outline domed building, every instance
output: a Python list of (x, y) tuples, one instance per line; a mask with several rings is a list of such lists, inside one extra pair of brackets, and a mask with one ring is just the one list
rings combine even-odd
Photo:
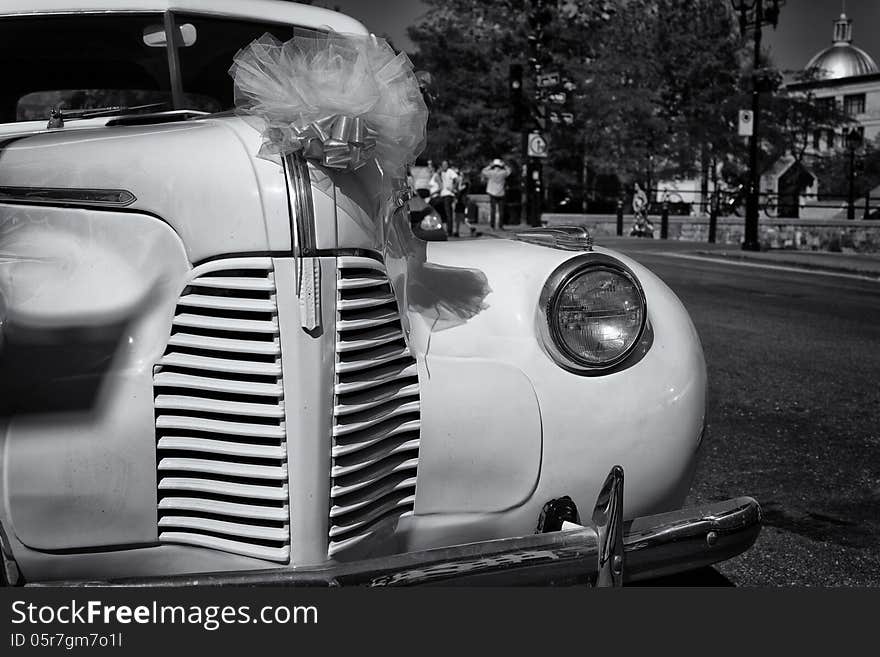
[(846, 14), (842, 14), (839, 20), (835, 22), (833, 44), (815, 55), (806, 66), (806, 70), (814, 73), (817, 78), (827, 80), (848, 78), (869, 75), (880, 72), (876, 63), (868, 53), (852, 44), (852, 22), (846, 18)]
[(835, 129), (820, 125), (814, 126), (806, 147), (806, 159), (795, 158), (793, 154), (786, 154), (760, 175), (761, 192), (777, 196), (779, 217), (798, 217), (827, 218), (821, 206), (809, 206), (818, 200), (819, 182), (811, 171), (812, 156), (821, 155), (835, 149), (846, 148), (848, 132), (855, 129), (863, 140), (875, 140), (880, 134), (880, 68), (870, 54), (853, 44), (853, 23), (844, 13), (834, 23), (832, 43), (812, 57), (805, 67), (802, 80), (785, 85), (789, 91), (811, 95), (817, 104), (824, 103), (838, 107), (856, 123)]
[[(853, 44), (853, 23), (844, 13), (834, 24), (832, 45), (819, 52), (806, 64), (805, 71), (807, 80), (787, 85), (790, 90), (813, 94), (818, 102), (834, 103), (857, 122), (857, 128), (866, 140), (874, 140), (880, 133), (880, 68), (870, 54)], [(812, 151), (820, 152), (845, 145), (845, 136), (817, 126), (812, 137)]]

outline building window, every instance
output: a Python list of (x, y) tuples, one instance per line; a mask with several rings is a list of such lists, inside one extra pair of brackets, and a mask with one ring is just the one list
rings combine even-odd
[(814, 101), (817, 108), (821, 113), (826, 114), (831, 114), (835, 111), (835, 107), (836, 99), (833, 96), (818, 98)]
[(812, 145), (814, 150), (819, 150), (821, 147), (821, 142), (822, 130), (815, 130), (813, 133)]
[(865, 94), (855, 94), (851, 95), (844, 96), (844, 112), (849, 116), (854, 116), (865, 113), (866, 103), (866, 98)]
[(832, 130), (826, 130), (826, 145), (828, 149), (833, 149), (835, 146), (835, 132)]

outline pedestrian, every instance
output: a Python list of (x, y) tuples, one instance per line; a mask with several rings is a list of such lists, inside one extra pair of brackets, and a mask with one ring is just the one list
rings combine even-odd
[[(486, 190), (490, 200), (490, 227), (501, 229), (504, 223), (506, 212), (506, 181), (512, 170), (500, 159), (496, 158), (480, 172), (486, 181)], [(496, 214), (497, 216), (497, 227), (496, 224)]]
[(439, 172), (433, 162), (434, 161), (429, 160), (427, 165), (428, 171), (428, 195), (429, 199), (439, 198), (441, 187), (440, 177)]
[(455, 212), (455, 202), (459, 189), (461, 178), (457, 171), (450, 166), (448, 159), (441, 162), (440, 173), (440, 182), (441, 186), (440, 193), (444, 219), (447, 223), (447, 232), (448, 236), (459, 237), (459, 228), (457, 218)]
[(440, 194), (442, 186), (440, 174), (433, 162), (434, 161), (428, 160), (428, 191), (427, 198), (428, 202), (437, 212), (441, 219), (445, 222), (444, 210)]
[(648, 218), (647, 210), (648, 208), (648, 197), (637, 181), (634, 185), (634, 191), (632, 205), (634, 216), (634, 224), (630, 234), (631, 236), (648, 237), (653, 237), (653, 225)]
[(459, 175), (459, 186), (455, 204), (456, 223), (459, 228), (463, 222), (472, 237), (476, 233), (472, 218), (468, 214), (470, 179), (470, 170), (456, 168), (456, 171)]
[(427, 166), (413, 164), (409, 170), (409, 175), (412, 180), (412, 184), (415, 194), (426, 200), (429, 196), (430, 170)]

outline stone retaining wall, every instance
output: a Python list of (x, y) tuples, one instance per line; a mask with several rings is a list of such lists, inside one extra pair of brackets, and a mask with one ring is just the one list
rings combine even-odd
[[(870, 253), (880, 252), (880, 220), (769, 219), (762, 216), (759, 221), (759, 238), (763, 248), (859, 252)], [(544, 213), (541, 220), (549, 225), (584, 225), (594, 236), (616, 236), (617, 218), (613, 215), (561, 214)], [(691, 217), (671, 216), (669, 220), (668, 239), (708, 242), (709, 226), (709, 217)], [(744, 236), (744, 219), (739, 217), (718, 217), (716, 231), (716, 243), (740, 246)], [(659, 216), (652, 216), (655, 238), (660, 238), (661, 222)], [(633, 223), (632, 215), (624, 215), (624, 235), (628, 235)]]

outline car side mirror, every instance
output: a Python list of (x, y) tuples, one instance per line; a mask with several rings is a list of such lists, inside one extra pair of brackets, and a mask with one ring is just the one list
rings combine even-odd
[[(146, 46), (158, 48), (167, 46), (165, 26), (160, 24), (155, 24), (144, 27), (143, 34), (143, 41)], [(197, 39), (197, 31), (194, 25), (189, 23), (185, 23), (177, 26), (179, 37), (178, 46), (188, 47), (194, 45)]]

